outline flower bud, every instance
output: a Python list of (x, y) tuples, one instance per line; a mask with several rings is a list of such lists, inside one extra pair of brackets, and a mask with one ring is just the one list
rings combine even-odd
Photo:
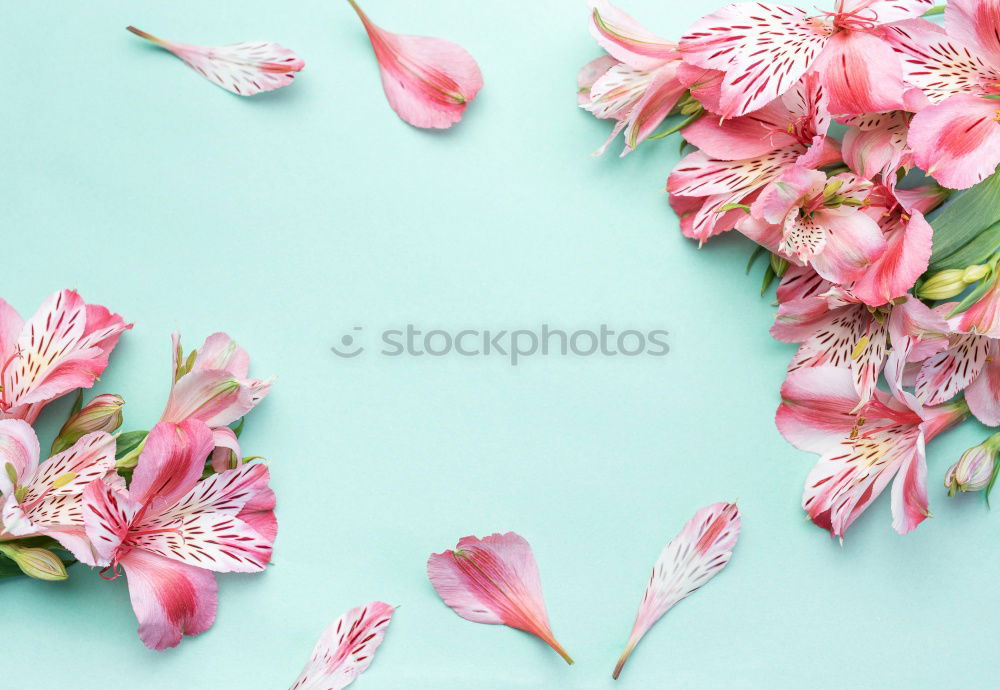
[(964, 269), (947, 269), (937, 272), (921, 285), (918, 291), (918, 296), (925, 299), (938, 300), (948, 299), (961, 293), (970, 285), (983, 279), (989, 274), (990, 270), (987, 264), (969, 266)]
[(35, 579), (50, 581), (58, 581), (65, 580), (68, 576), (65, 566), (59, 557), (51, 551), (43, 548), (25, 547), (14, 544), (0, 544), (0, 552), (15, 562), (24, 574)]
[(997, 434), (991, 437), (981, 444), (966, 450), (958, 461), (947, 471), (945, 479), (945, 486), (952, 496), (958, 491), (966, 492), (983, 490), (989, 486), (993, 479), (997, 449)]
[(92, 399), (89, 403), (68, 419), (60, 431), (52, 446), (52, 453), (57, 453), (67, 449), (83, 436), (90, 433), (101, 431), (112, 433), (121, 426), (123, 419), (121, 408), (124, 404), (124, 400), (120, 396), (111, 394), (103, 394)]

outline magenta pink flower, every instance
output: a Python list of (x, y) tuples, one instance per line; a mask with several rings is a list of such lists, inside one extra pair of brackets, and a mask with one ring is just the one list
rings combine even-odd
[(89, 483), (115, 476), (115, 440), (106, 432), (95, 432), (83, 436), (70, 447), (39, 464), (39, 444), (34, 431), (25, 421), (0, 419), (0, 470), (0, 492), (3, 496), (0, 537), (25, 537), (43, 535), (53, 538), (80, 560), (94, 560), (94, 551), (85, 533), (82, 509), (82, 495)]
[(670, 175), (667, 186), (671, 205), (680, 217), (682, 231), (687, 236), (703, 242), (716, 234), (732, 229), (745, 215), (745, 211), (735, 206), (751, 204), (763, 188), (776, 180), (787, 170), (797, 165), (807, 168), (817, 168), (839, 160), (839, 153), (826, 135), (830, 122), (824, 90), (815, 74), (809, 74), (781, 99), (751, 115), (721, 122), (711, 117), (703, 117), (683, 130), (683, 137), (700, 149), (681, 160)]
[(79, 388), (90, 388), (108, 364), (108, 359), (122, 332), (130, 328), (119, 315), (111, 313), (103, 306), (86, 304), (76, 291), (63, 290), (48, 297), (26, 323), (8, 303), (0, 299), (0, 418), (21, 418), (32, 424), (47, 402)]
[(128, 30), (137, 35), (156, 44), (180, 58), (183, 62), (208, 80), (237, 95), (248, 96), (281, 88), (292, 83), (296, 73), (303, 69), (305, 62), (291, 51), (276, 43), (270, 42), (254, 41), (218, 47), (193, 45), (161, 39), (129, 25)]
[(580, 101), (581, 106), (599, 118), (617, 120), (613, 132), (597, 153), (601, 154), (623, 129), (626, 142), (622, 155), (626, 155), (652, 134), (674, 108), (688, 87), (679, 81), (677, 71), (682, 63), (676, 45), (649, 32), (631, 17), (605, 0), (591, 0), (590, 34), (610, 55), (590, 62), (582, 68), (578, 77), (581, 93), (587, 96)]
[(448, 128), (461, 119), (467, 106), (475, 97), (484, 83), (477, 63), (467, 51), (452, 42), (430, 37), (395, 34), (384, 30), (372, 23), (354, 0), (348, 0), (358, 14), (370, 39), (379, 67), (384, 90), (391, 107), (406, 122), (419, 128)]
[(685, 61), (696, 66), (723, 72), (725, 76), (721, 86), (721, 114), (726, 118), (746, 115), (767, 105), (789, 90), (811, 69), (818, 71), (830, 98), (830, 111), (837, 114), (866, 114), (905, 108), (907, 88), (900, 59), (884, 39), (885, 25), (918, 17), (934, 5), (934, 0), (836, 0), (834, 11), (812, 16), (800, 8), (754, 2), (730, 5), (697, 21), (678, 43)]
[(461, 539), (455, 549), (430, 556), (427, 565), (428, 576), (434, 589), (446, 604), (462, 617), (473, 622), (509, 626), (537, 636), (555, 650), (568, 664), (574, 661), (556, 640), (551, 630), (541, 588), (539, 571), (530, 546), (526, 540), (511, 531), (505, 534), (494, 534), (482, 539), (470, 536)]
[(1000, 0), (948, 0), (945, 15), (947, 34), (935, 25), (925, 21), (906, 22), (892, 27), (888, 34), (903, 61), (907, 80), (921, 90), (930, 104), (915, 115), (910, 126), (908, 142), (913, 151), (916, 164), (947, 187), (962, 189), (970, 187), (992, 174), (1000, 161), (1000, 106), (996, 100), (1000, 95), (1000, 39), (996, 33), (1000, 21)]
[(377, 601), (349, 611), (331, 624), (323, 633), (315, 647), (311, 658), (290, 690), (340, 690), (349, 685), (371, 665), (376, 650), (382, 642), (394, 611), (393, 606)]
[(184, 635), (196, 635), (207, 629), (214, 621), (217, 597), (213, 572), (255, 572), (263, 570), (269, 561), (276, 532), (274, 493), (268, 488), (269, 470), (260, 464), (246, 465), (200, 480), (213, 444), (211, 431), (200, 420), (188, 419), (178, 424), (161, 422), (150, 431), (128, 489), (94, 481), (85, 489), (83, 514), (87, 534), (97, 554), (88, 564), (106, 566), (105, 571), (112, 580), (121, 565), (127, 577), (133, 608), (139, 621), (139, 637), (148, 647), (159, 650), (177, 645)]
[(640, 605), (635, 622), (626, 647), (618, 661), (613, 673), (613, 678), (618, 678), (624, 665), (636, 646), (649, 629), (675, 605), (705, 584), (728, 563), (740, 532), (741, 522), (737, 506), (732, 503), (719, 502), (701, 509), (691, 518), (665, 548), (655, 564)]
[(965, 404), (953, 404), (924, 409), (913, 396), (898, 389), (897, 370), (887, 375), (898, 396), (892, 397), (879, 390), (866, 402), (859, 397), (848, 369), (826, 365), (792, 371), (781, 388), (782, 402), (776, 414), (777, 429), (797, 448), (819, 454), (820, 458), (805, 482), (802, 505), (814, 523), (841, 539), (847, 529), (892, 480), (893, 529), (902, 534), (912, 530), (929, 515), (926, 487), (925, 443), (967, 415)]

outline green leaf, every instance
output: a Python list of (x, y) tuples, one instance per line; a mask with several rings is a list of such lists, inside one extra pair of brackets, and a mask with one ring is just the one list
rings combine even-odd
[(704, 114), (704, 111), (700, 111), (691, 115), (676, 125), (654, 135), (647, 137), (648, 140), (664, 138), (670, 135), (680, 131), (694, 122)]
[(969, 266), (985, 263), (1000, 247), (1000, 221), (980, 233), (967, 244), (952, 254), (941, 258), (930, 265), (928, 270), (933, 273), (947, 269), (964, 269)]
[(922, 16), (925, 17), (929, 17), (939, 15), (943, 15), (945, 12), (945, 5), (940, 5), (932, 8), (926, 11)]
[(116, 440), (116, 459), (120, 459), (137, 449), (143, 442), (148, 434), (148, 431), (142, 430), (136, 431), (126, 432), (119, 435)]
[(760, 292), (760, 296), (763, 297), (763, 296), (773, 281), (776, 276), (775, 270), (769, 263), (765, 271), (762, 282)]
[(943, 259), (956, 253), (976, 238), (985, 230), (1000, 222), (1000, 171), (956, 198), (942, 209), (931, 222), (934, 231), (931, 264), (935, 265)]
[(748, 275), (757, 259), (765, 250), (761, 245), (756, 245), (747, 263), (745, 273)]

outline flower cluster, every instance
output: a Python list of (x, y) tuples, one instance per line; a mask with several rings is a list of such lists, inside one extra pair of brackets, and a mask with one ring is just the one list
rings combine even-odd
[[(676, 43), (659, 37), (606, 0), (593, 0), (589, 31), (607, 54), (585, 65), (578, 75), (580, 105), (597, 117), (615, 121), (609, 143), (624, 131), (624, 156), (645, 141), (679, 132), (690, 149), (669, 175), (666, 189), (684, 235), (701, 243), (734, 228), (770, 254), (763, 290), (777, 277), (778, 315), (770, 333), (779, 341), (799, 344), (782, 390), (776, 425), (790, 443), (821, 456), (806, 482), (802, 504), (812, 520), (838, 537), (892, 481), (893, 527), (905, 534), (929, 516), (924, 443), (970, 414), (986, 425), (1000, 426), (1000, 208), (1000, 53), (1000, 0), (951, 0), (941, 9), (930, 0), (835, 0), (832, 11), (811, 13), (794, 7), (756, 2), (730, 5), (696, 22)], [(977, 490), (993, 484), (993, 442), (946, 474), (949, 490)], [(950, 203), (931, 223), (925, 217), (944, 203), (954, 189), (970, 189)], [(944, 14), (943, 27), (926, 18)]]
[[(0, 354), (3, 364), (0, 388), (0, 492), (3, 496), (0, 529), (0, 576), (19, 572), (45, 581), (66, 579), (66, 562), (56, 552), (71, 553), (72, 559), (98, 568), (106, 580), (125, 572), (142, 642), (155, 650), (177, 645), (184, 635), (195, 635), (210, 627), (215, 618), (217, 599), (214, 572), (259, 572), (268, 564), (277, 527), (273, 512), (275, 501), (265, 465), (243, 461), (234, 424), (255, 407), (268, 391), (271, 382), (248, 378), (249, 356), (226, 335), (218, 332), (185, 358), (175, 335), (172, 385), (161, 420), (150, 430), (116, 434), (123, 421), (121, 397), (103, 393), (82, 406), (82, 389), (94, 386), (121, 334), (132, 326), (101, 306), (86, 304), (75, 291), (65, 290), (50, 296), (30, 319), (24, 323), (13, 308), (0, 299)], [(40, 443), (32, 425), (49, 401), (78, 390), (77, 403), (52, 444), (50, 457), (40, 462)]]

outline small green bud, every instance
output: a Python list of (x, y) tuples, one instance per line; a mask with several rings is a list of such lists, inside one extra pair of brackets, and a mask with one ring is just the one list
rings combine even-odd
[(59, 557), (51, 551), (43, 548), (26, 547), (11, 543), (12, 544), (0, 544), (0, 552), (15, 562), (24, 574), (33, 578), (46, 581), (59, 581), (67, 579), (68, 575), (65, 566)]
[(924, 299), (937, 300), (945, 300), (960, 294), (973, 282), (979, 279), (965, 280), (975, 275), (979, 272), (970, 270), (980, 268), (974, 265), (966, 269), (948, 269), (937, 272), (922, 284), (918, 291), (918, 296)]

